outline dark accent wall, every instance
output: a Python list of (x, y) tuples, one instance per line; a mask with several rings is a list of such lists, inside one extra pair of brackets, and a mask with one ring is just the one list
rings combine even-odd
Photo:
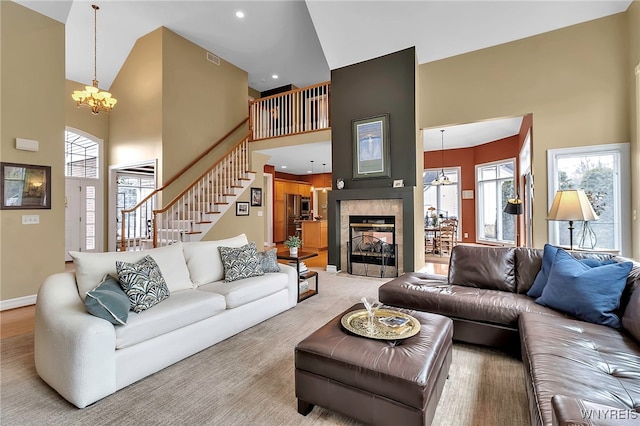
[[(334, 179), (341, 177), (345, 180), (345, 188), (370, 188), (391, 187), (394, 179), (404, 179), (405, 186), (416, 186), (416, 128), (415, 105), (416, 96), (415, 77), (416, 69), (415, 48), (410, 48), (392, 54), (331, 71), (331, 118), (332, 140), (332, 171)], [(391, 178), (381, 178), (352, 180), (353, 153), (352, 140), (352, 120), (384, 114), (389, 113), (391, 172)]]
[[(340, 265), (340, 225), (339, 204), (341, 200), (354, 200), (399, 198), (403, 200), (403, 250), (403, 266), (405, 271), (414, 271), (414, 246), (413, 213), (415, 202), (411, 188), (416, 185), (416, 65), (415, 48), (412, 47), (395, 53), (331, 71), (332, 173), (332, 186), (334, 190), (329, 193), (328, 218), (328, 263), (343, 269), (347, 265)], [(352, 172), (353, 158), (352, 135), (352, 120), (379, 115), (389, 113), (390, 163), (391, 177), (354, 180)], [(345, 190), (335, 190), (336, 178), (344, 178)], [(391, 188), (394, 179), (403, 179), (405, 188)]]

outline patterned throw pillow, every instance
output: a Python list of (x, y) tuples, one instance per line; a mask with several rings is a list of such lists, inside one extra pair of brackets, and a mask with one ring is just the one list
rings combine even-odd
[(131, 305), (127, 296), (121, 287), (117, 279), (112, 276), (107, 274), (96, 288), (86, 293), (86, 297), (84, 301), (85, 306), (88, 312), (93, 315), (106, 320), (116, 325), (122, 325), (126, 323)]
[(281, 272), (279, 265), (277, 261), (277, 249), (273, 249), (263, 252), (257, 252), (260, 259), (261, 265), (263, 272), (267, 273), (272, 272)]
[(146, 256), (136, 263), (128, 263), (120, 261), (116, 261), (116, 268), (122, 288), (127, 295), (131, 305), (131, 310), (138, 313), (148, 309), (165, 299), (169, 297), (169, 290), (160, 270), (154, 259), (150, 256)]
[(226, 282), (230, 282), (250, 277), (264, 275), (260, 259), (257, 253), (256, 247), (254, 241), (239, 248), (225, 247), (220, 246), (219, 250), (222, 260), (224, 268)]

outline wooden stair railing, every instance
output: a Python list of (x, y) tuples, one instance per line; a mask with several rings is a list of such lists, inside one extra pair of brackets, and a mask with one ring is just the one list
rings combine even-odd
[(132, 208), (121, 210), (121, 218), (118, 250), (122, 251), (131, 250), (140, 250), (146, 248), (152, 235), (153, 226), (153, 212), (157, 207), (158, 195), (182, 176), (189, 170), (201, 161), (235, 132), (248, 122), (248, 117), (242, 120), (228, 132), (219, 139), (207, 149), (178, 172), (161, 186), (157, 188), (144, 198)]
[(202, 235), (205, 231), (195, 229), (194, 225), (207, 225), (209, 229), (217, 219), (231, 205), (230, 198), (239, 196), (242, 191), (253, 181), (255, 172), (249, 170), (248, 142), (250, 134), (249, 132), (219, 160), (203, 173), (188, 187), (170, 201), (164, 208), (153, 210), (153, 246), (158, 247), (168, 245), (179, 240), (183, 240), (184, 235)]
[(311, 132), (330, 129), (330, 81), (305, 87), (254, 100), (249, 103), (249, 127), (252, 132), (252, 140), (258, 140)]

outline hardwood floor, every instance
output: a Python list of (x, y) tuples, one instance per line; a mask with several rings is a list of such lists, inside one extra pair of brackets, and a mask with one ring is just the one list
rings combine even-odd
[(34, 327), (35, 305), (32, 305), (24, 307), (7, 310), (0, 312), (0, 338), (2, 339), (21, 334), (27, 333), (33, 331)]
[[(32, 332), (34, 328), (35, 318), (35, 305), (31, 305), (25, 307), (2, 311), (0, 313), (0, 339), (4, 339), (16, 335)], [(319, 250), (318, 256), (305, 260), (305, 264), (310, 267), (315, 267), (326, 268), (327, 264), (327, 250)], [(422, 271), (428, 273), (433, 273), (442, 275), (446, 275), (448, 271), (448, 264), (436, 263), (426, 263)], [(72, 270), (72, 265), (66, 270)], [(286, 247), (282, 246), (285, 251)]]

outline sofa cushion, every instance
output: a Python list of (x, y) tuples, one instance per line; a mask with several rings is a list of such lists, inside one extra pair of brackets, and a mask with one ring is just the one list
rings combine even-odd
[(382, 285), (379, 289), (379, 300), (385, 304), (434, 313), (451, 317), (500, 325), (516, 329), (520, 314), (524, 312), (533, 312), (553, 316), (562, 316), (564, 315), (552, 309), (536, 304), (534, 300), (525, 295), (505, 291), (481, 289), (465, 286), (453, 285), (449, 288), (446, 281), (427, 274), (411, 272), (403, 275)]
[(105, 275), (101, 283), (95, 288), (87, 293), (84, 302), (86, 308), (89, 313), (100, 318), (102, 318), (116, 325), (121, 325), (127, 322), (129, 310), (131, 305), (128, 297), (124, 292), (117, 279), (110, 275)]
[(280, 272), (280, 268), (279, 264), (277, 260), (277, 249), (271, 249), (273, 250), (268, 250), (264, 252), (257, 252), (260, 259), (262, 269), (264, 273), (271, 272)]
[(182, 243), (179, 242), (169, 246), (141, 251), (89, 253), (70, 251), (70, 254), (74, 260), (76, 279), (80, 297), (84, 300), (87, 292), (94, 288), (107, 273), (116, 276), (116, 261), (135, 263), (148, 255), (152, 256), (159, 267), (166, 282), (170, 292), (178, 291), (184, 289), (193, 288), (183, 254)]
[(253, 242), (239, 248), (227, 247), (219, 247), (221, 257), (224, 268), (225, 277), (225, 281), (230, 282), (256, 276), (260, 276), (264, 274), (261, 266), (261, 262), (256, 249), (255, 243)]
[(261, 276), (244, 279), (239, 281), (229, 282), (221, 281), (205, 285), (198, 288), (198, 290), (209, 292), (218, 293), (224, 296), (226, 303), (226, 307), (230, 309), (255, 301), (276, 293), (284, 289), (288, 288), (288, 277), (286, 273), (281, 272), (279, 273), (268, 273)]
[(632, 294), (628, 304), (627, 305), (622, 318), (622, 326), (640, 342), (640, 290), (636, 289)]
[(531, 424), (552, 425), (552, 413), (551, 400), (554, 395), (565, 395), (619, 408), (624, 411), (637, 410), (640, 399), (640, 387), (637, 380), (640, 375), (640, 346), (631, 336), (608, 327), (570, 318), (551, 317), (524, 312), (520, 317), (519, 324), (522, 347), (522, 355), (528, 394), (534, 398), (530, 403), (531, 410), (535, 410), (538, 421), (531, 420)]
[(121, 327), (116, 327), (116, 349), (122, 349), (184, 327), (215, 315), (225, 310), (225, 301), (223, 296), (213, 293), (200, 291), (193, 289), (172, 292), (170, 297), (150, 310), (139, 313), (131, 313), (127, 324)]
[(118, 274), (120, 283), (131, 304), (131, 309), (135, 312), (141, 312), (154, 306), (169, 297), (169, 290), (158, 266), (151, 256), (147, 256), (135, 263), (130, 263), (119, 261), (116, 262), (116, 267)]
[(459, 245), (452, 250), (448, 277), (451, 284), (463, 286), (512, 292), (516, 292), (515, 269), (515, 249), (508, 248), (483, 247), (483, 250), (477, 250), (478, 247)]
[(184, 255), (190, 276), (190, 278), (195, 287), (209, 283), (222, 280), (224, 277), (224, 270), (218, 247), (222, 246), (229, 247), (240, 247), (249, 243), (245, 234), (240, 235), (226, 239), (214, 241), (209, 241), (189, 242), (183, 244)]
[(548, 281), (536, 303), (571, 314), (583, 320), (616, 328), (620, 327), (620, 320), (614, 312), (619, 307), (621, 294), (626, 284), (626, 280), (632, 266), (631, 262), (615, 263), (592, 268), (579, 261), (563, 250), (558, 249), (550, 271)]
[[(528, 296), (536, 298), (541, 296), (544, 288), (546, 286), (552, 265), (559, 247), (553, 246), (549, 244), (545, 244), (544, 248), (544, 252), (542, 260), (542, 265), (540, 270), (536, 276), (532, 286), (527, 293)], [(616, 263), (613, 259), (606, 259), (590, 258), (589, 257), (578, 260), (589, 267), (596, 267), (604, 265)]]

